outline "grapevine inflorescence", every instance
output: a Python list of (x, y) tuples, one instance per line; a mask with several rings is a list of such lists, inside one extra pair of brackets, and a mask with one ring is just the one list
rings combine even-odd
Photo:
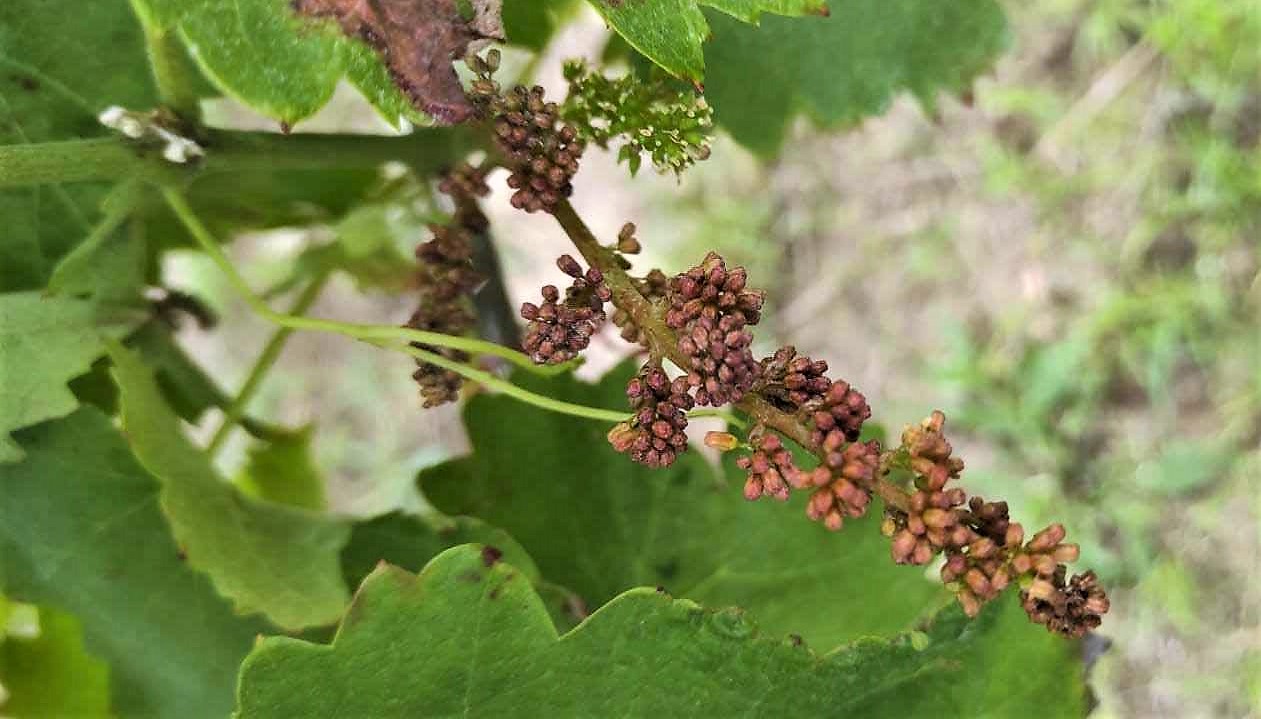
[[(607, 435), (611, 445), (634, 461), (652, 467), (669, 467), (688, 447), (688, 412), (697, 406), (734, 407), (755, 420), (744, 441), (728, 432), (709, 432), (705, 444), (722, 451), (741, 451), (735, 463), (746, 472), (745, 498), (786, 500), (795, 492), (807, 492), (806, 517), (836, 532), (847, 518), (864, 517), (876, 494), (884, 501), (883, 533), (890, 538), (891, 558), (898, 564), (926, 565), (942, 557), (940, 577), (970, 617), (1014, 583), (1029, 618), (1057, 633), (1078, 636), (1098, 626), (1109, 602), (1091, 571), (1068, 578), (1066, 564), (1078, 559), (1078, 545), (1066, 543), (1064, 526), (1055, 523), (1026, 540), (1023, 526), (1010, 520), (1006, 503), (971, 497), (954, 483), (965, 467), (943, 432), (945, 416), (939, 411), (903, 432), (897, 447), (862, 439), (863, 425), (872, 413), (864, 395), (845, 380), (828, 376), (828, 364), (783, 347), (761, 360), (754, 358), (752, 329), (761, 318), (765, 294), (749, 286), (747, 272), (711, 251), (698, 264), (671, 278), (656, 268), (637, 278), (626, 273), (641, 245), (632, 223), (626, 223), (613, 246), (599, 245), (567, 204), (585, 132), (603, 145), (611, 134), (595, 112), (615, 113), (619, 96), (635, 110), (638, 96), (573, 64), (566, 69), (573, 88), (564, 108), (544, 100), (542, 89), (518, 86), (503, 92), (492, 77), (498, 56), (469, 60), (477, 74), (470, 99), (489, 125), (518, 209), (553, 212), (591, 267), (586, 269), (566, 254), (556, 264), (573, 281), (563, 294), (554, 284), (542, 287), (542, 304), (523, 303), (520, 314), (528, 323), (522, 347), (537, 364), (570, 361), (585, 349), (606, 318), (605, 304), (613, 303), (612, 319), (627, 341), (640, 345), (649, 356), (626, 390), (632, 412)], [(466, 327), (469, 319), (456, 307), (441, 304), (468, 288), (458, 228), (435, 228), (435, 237), (420, 254), (439, 284), (429, 295), (438, 302), (414, 323), (451, 330)], [(459, 378), (426, 374), (427, 398), (448, 399)], [(480, 190), (483, 176), (449, 175), (446, 186)], [(795, 456), (789, 439), (807, 452)], [(910, 488), (901, 487), (898, 477), (910, 477)], [(560, 122), (562, 116), (574, 119), (578, 127)], [(672, 377), (664, 362), (678, 366)]]
[(576, 260), (569, 255), (562, 255), (557, 261), (558, 268), (574, 279), (562, 298), (557, 286), (547, 285), (542, 288), (543, 301), (539, 306), (528, 302), (522, 305), (521, 316), (529, 322), (522, 346), (535, 362), (542, 364), (557, 364), (573, 359), (589, 345), (590, 340), (605, 319), (604, 304), (612, 297), (599, 269), (591, 268), (584, 272)]

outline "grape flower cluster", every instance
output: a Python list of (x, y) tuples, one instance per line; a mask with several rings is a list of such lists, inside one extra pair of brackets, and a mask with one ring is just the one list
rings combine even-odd
[[(419, 304), (405, 325), (410, 328), (453, 335), (467, 334), (475, 322), (468, 296), (482, 281), (472, 265), (472, 243), (470, 229), (454, 224), (449, 226), (431, 225), (432, 239), (417, 246), (415, 253), (419, 264), (416, 283), (419, 290)], [(457, 400), (463, 377), (458, 374), (418, 358), (413, 378), (418, 383), (425, 408)], [(414, 347), (459, 362), (467, 362), (470, 358), (466, 352), (412, 341)]]
[(696, 402), (701, 405), (721, 406), (739, 401), (761, 375), (761, 366), (754, 358), (751, 350), (752, 334), (748, 328), (759, 323), (764, 297), (763, 292), (746, 288), (747, 274), (744, 268), (727, 269), (724, 258), (710, 251), (701, 263), (671, 280), (666, 294), (670, 305), (665, 314), (665, 323), (678, 332), (677, 349), (690, 360), (686, 368), (688, 381), (696, 390)]
[(673, 464), (680, 453), (686, 449), (688, 440), (685, 430), (688, 424), (687, 411), (695, 406), (684, 378), (670, 379), (658, 364), (649, 361), (628, 384), (626, 392), (633, 411), (632, 419), (616, 426), (609, 434), (610, 443), (619, 451), (627, 453), (633, 461), (652, 467), (667, 467)]
[(1006, 502), (988, 502), (976, 496), (969, 499), (963, 489), (947, 485), (961, 473), (964, 463), (952, 454), (952, 447), (943, 434), (945, 416), (938, 410), (918, 426), (908, 427), (903, 433), (900, 449), (914, 478), (915, 488), (904, 511), (888, 506), (882, 530), (891, 538), (891, 555), (896, 563), (923, 565), (944, 553), (941, 578), (953, 591), (966, 614), (976, 616), (984, 603), (994, 599), (1009, 585), (1019, 583), (1022, 605), (1032, 620), (1064, 635), (1081, 636), (1100, 625), (1102, 615), (1108, 611), (1109, 602), (1092, 571), (1066, 579), (1068, 563), (1079, 558), (1078, 545), (1064, 542), (1066, 534), (1063, 524), (1052, 524), (1027, 540), (1022, 525), (1010, 520)]
[(606, 317), (604, 305), (612, 296), (599, 269), (589, 268), (585, 272), (571, 255), (562, 255), (557, 261), (558, 268), (574, 279), (562, 298), (558, 287), (549, 284), (542, 288), (543, 303), (539, 305), (527, 302), (523, 304), (520, 313), (528, 323), (522, 346), (535, 362), (541, 364), (556, 364), (572, 359), (588, 346), (592, 337)]
[[(605, 304), (613, 301), (612, 319), (624, 339), (642, 346), (649, 356), (625, 389), (631, 413), (607, 434), (612, 447), (648, 467), (671, 467), (688, 447), (689, 414), (696, 408), (734, 406), (755, 420), (744, 441), (731, 432), (709, 432), (704, 443), (717, 450), (740, 452), (734, 463), (745, 472), (744, 498), (788, 501), (795, 492), (805, 493), (804, 514), (830, 531), (841, 530), (847, 518), (864, 517), (877, 495), (885, 507), (882, 525), (894, 563), (923, 566), (939, 561), (939, 575), (968, 616), (978, 615), (983, 605), (1014, 586), (1030, 619), (1056, 633), (1079, 637), (1099, 626), (1110, 602), (1093, 571), (1070, 576), (1066, 565), (1079, 557), (1078, 545), (1067, 542), (1064, 525), (1052, 524), (1028, 538), (1021, 524), (1011, 520), (1007, 503), (970, 496), (956, 483), (965, 466), (944, 434), (945, 416), (939, 411), (903, 432), (895, 448), (862, 438), (864, 424), (873, 414), (864, 394), (846, 380), (828, 376), (829, 365), (784, 346), (761, 360), (754, 359), (752, 330), (761, 319), (765, 294), (748, 286), (747, 272), (711, 251), (698, 264), (672, 277), (656, 269), (636, 278), (626, 273), (641, 246), (633, 224), (626, 223), (614, 244), (601, 247), (584, 227), (579, 233), (566, 202), (583, 145), (577, 129), (561, 121), (558, 105), (545, 101), (541, 88), (516, 87), (503, 94), (491, 76), (499, 60), (495, 53), (469, 62), (477, 76), (469, 98), (489, 126), (511, 175), (512, 204), (527, 211), (553, 211), (591, 266), (585, 269), (571, 255), (561, 255), (556, 265), (573, 280), (563, 294), (554, 284), (542, 287), (542, 304), (523, 303), (520, 315), (528, 322), (522, 347), (536, 364), (567, 362), (585, 349), (606, 318)], [(417, 252), (438, 278), (432, 301), (412, 319), (414, 326), (452, 331), (469, 326), (466, 312), (442, 298), (466, 292), (473, 278), (467, 275), (467, 250), (453, 230), (435, 230), (435, 239)], [(426, 404), (453, 396), (459, 379), (435, 372), (425, 375)], [(570, 67), (570, 79), (593, 99), (616, 87)], [(485, 175), (465, 172), (446, 181), (461, 190), (480, 191)], [(574, 116), (586, 122), (607, 109), (601, 101)], [(674, 375), (664, 367), (667, 359), (679, 368)], [(612, 135), (592, 135), (601, 144)], [(790, 441), (805, 451), (794, 455)]]
[(515, 191), (509, 200), (513, 206), (531, 213), (540, 211), (553, 212), (558, 204), (573, 193), (572, 180), (579, 168), (579, 161), (586, 143), (578, 137), (574, 126), (561, 121), (558, 104), (546, 100), (542, 86), (514, 86), (505, 93), (492, 77), (499, 64), (499, 53), (492, 50), (485, 60), (473, 54), (466, 62), (478, 76), (472, 85), (470, 99), (480, 115), (491, 122), (495, 143), (509, 167), (511, 173), (506, 183)]

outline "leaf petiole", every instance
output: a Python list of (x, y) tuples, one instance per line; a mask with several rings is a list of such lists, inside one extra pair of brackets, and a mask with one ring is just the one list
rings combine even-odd
[(378, 346), (398, 350), (429, 363), (458, 374), (469, 380), (523, 402), (551, 411), (594, 420), (610, 422), (623, 422), (631, 416), (628, 410), (611, 410), (585, 406), (559, 400), (529, 391), (491, 373), (419, 348), (412, 345), (392, 346), (385, 342), (369, 342)]
[[(441, 356), (409, 344), (414, 342), (464, 351), (477, 355), (497, 356), (539, 375), (554, 375), (576, 366), (577, 362), (540, 367), (525, 355), (505, 347), (481, 340), (393, 326), (363, 325), (305, 317), (277, 312), (256, 296), (180, 193), (172, 188), (163, 188), (163, 196), (173, 212), (214, 263), (227, 275), (229, 282), (251, 309), (266, 319), (289, 330), (311, 330), (341, 334), (378, 346), (406, 353), (524, 402), (549, 410), (600, 421), (621, 422), (628, 418), (630, 412), (589, 407), (561, 401), (531, 392), (493, 374)], [(212, 447), (216, 450), (223, 440), (216, 432), (217, 445), (212, 439)]]
[(227, 276), (230, 284), (255, 313), (276, 324), (294, 329), (335, 333), (370, 342), (397, 340), (420, 343), (468, 352), (475, 355), (495, 356), (536, 374), (547, 375), (555, 374), (558, 370), (553, 368), (540, 368), (527, 356), (509, 348), (479, 339), (389, 325), (367, 325), (291, 315), (275, 311), (255, 294), (232, 264), (215, 239), (197, 217), (183, 196), (177, 191), (169, 187), (162, 190), (164, 198), (176, 216), (195, 239), (201, 248)]

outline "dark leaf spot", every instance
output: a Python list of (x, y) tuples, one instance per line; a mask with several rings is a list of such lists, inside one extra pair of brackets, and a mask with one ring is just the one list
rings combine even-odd
[(671, 559), (655, 567), (655, 571), (661, 579), (668, 581), (677, 576), (679, 569), (679, 565), (677, 559)]
[(503, 555), (502, 551), (492, 546), (487, 545), (482, 548), (481, 555), (483, 564), (487, 567), (491, 567), (501, 559)]
[(33, 92), (40, 88), (40, 83), (34, 78), (29, 76), (18, 74), (12, 74), (9, 78), (22, 89), (26, 91)]

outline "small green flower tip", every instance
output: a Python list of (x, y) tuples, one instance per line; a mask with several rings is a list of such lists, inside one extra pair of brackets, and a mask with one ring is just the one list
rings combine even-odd
[(930, 638), (925, 632), (919, 631), (912, 631), (909, 635), (911, 645), (914, 650), (919, 651), (923, 651), (928, 648), (931, 642)]

